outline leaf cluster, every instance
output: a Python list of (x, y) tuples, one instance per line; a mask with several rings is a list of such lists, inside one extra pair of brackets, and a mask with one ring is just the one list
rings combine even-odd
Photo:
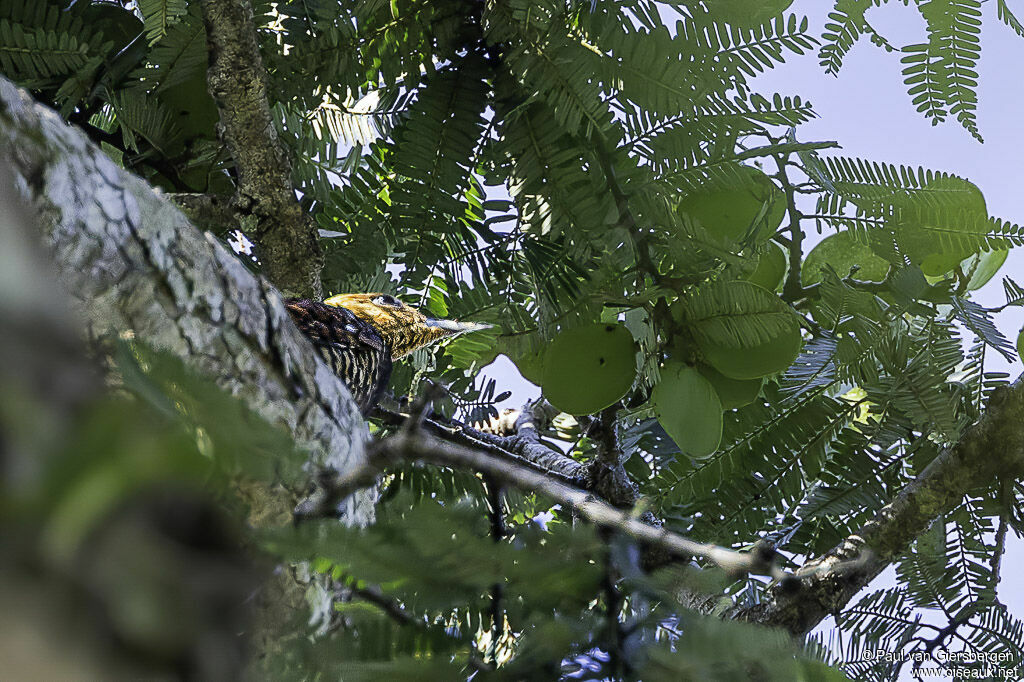
[[(882, 1), (838, 0), (820, 42), (800, 16), (773, 10), (764, 22), (743, 25), (722, 1), (678, 3), (528, 0), (481, 2), (262, 0), (252, 3), (279, 134), (291, 151), (294, 185), (320, 228), (326, 290), (392, 293), (436, 316), (494, 323), (494, 331), (416, 353), (393, 373), (395, 393), (414, 393), (426, 377), (446, 385), (451, 394), (437, 409), (469, 420), (493, 415), (505, 392), (480, 371), (502, 353), (533, 382), (544, 384), (545, 348), (559, 334), (596, 323), (624, 326), (635, 341), (634, 382), (614, 405), (621, 461), (651, 510), (674, 530), (739, 550), (769, 539), (796, 561), (826, 551), (872, 516), (974, 422), (1005, 376), (990, 371), (991, 350), (1010, 360), (1015, 354), (996, 317), (1003, 308), (1024, 304), (1024, 289), (1005, 279), (1006, 306), (988, 310), (971, 299), (984, 258), (1024, 243), (1020, 226), (989, 215), (981, 189), (952, 173), (837, 156), (830, 141), (804, 141), (797, 132), (815, 113), (799, 94), (753, 92), (753, 77), (813, 49), (833, 73), (860, 36), (895, 50), (867, 21)], [(499, 511), (489, 481), (436, 467), (407, 466), (388, 472), (381, 522), (369, 530), (316, 526), (264, 538), (268, 552), (312, 562), (339, 587), (338, 628), (326, 640), (298, 646), (276, 662), (299, 676), (314, 660), (363, 678), (454, 677), (554, 677), (597, 665), (594, 675), (672, 679), (783, 675), (813, 665), (768, 634), (696, 617), (677, 598), (692, 576), (665, 587), (644, 582), (626, 543), (573, 528), (568, 514), (533, 496), (503, 492)], [(205, 87), (205, 31), (197, 1), (147, 0), (136, 3), (0, 0), (0, 69), (85, 128), (119, 161), (167, 190), (233, 194), (232, 169), (216, 135), (216, 111)], [(980, 651), (1002, 651), (1021, 627), (997, 604), (990, 541), (1002, 523), (1024, 528), (1014, 505), (1021, 491), (976, 490), (911, 549), (900, 563), (900, 591), (871, 596), (839, 620), (855, 641), (918, 647), (928, 628), (912, 609), (928, 609), (978, 630), (963, 636)], [(929, 0), (915, 3), (926, 22), (926, 42), (902, 49), (905, 79), (916, 106), (933, 122), (953, 117), (975, 136), (981, 3), (976, 0)], [(748, 403), (724, 411), (715, 451), (690, 457), (686, 431), (671, 430), (650, 399), (668, 361), (755, 387)], [(218, 430), (240, 420), (201, 424), (225, 460), (253, 475), (294, 475), (293, 464), (242, 456), (267, 449)], [(591, 414), (559, 419), (542, 436), (585, 463), (600, 457)], [(752, 605), (767, 596), (766, 583), (723, 579), (711, 590), (732, 605)], [(219, 410), (190, 404), (184, 379), (151, 387), (136, 376), (140, 394), (173, 395), (191, 416)], [(510, 532), (488, 538), (487, 522), (500, 512)], [(999, 1), (999, 18), (1022, 33), (1007, 3)], [(828, 233), (815, 251), (807, 248), (812, 229)], [(781, 269), (764, 266), (781, 253)], [(545, 533), (534, 520), (552, 517)]]

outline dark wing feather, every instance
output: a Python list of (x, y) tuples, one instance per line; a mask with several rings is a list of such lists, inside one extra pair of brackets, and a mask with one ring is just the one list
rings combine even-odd
[(370, 324), (358, 318), (349, 310), (306, 299), (292, 299), (285, 302), (292, 319), (298, 327), (314, 344), (333, 371), (344, 380), (361, 410), (366, 413), (376, 404), (386, 386), (392, 371), (391, 354), (379, 332)]

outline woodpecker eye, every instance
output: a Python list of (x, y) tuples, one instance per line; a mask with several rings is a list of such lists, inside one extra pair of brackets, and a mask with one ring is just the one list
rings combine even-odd
[(382, 295), (374, 298), (372, 301), (375, 305), (394, 307), (401, 307), (401, 302), (391, 295)]

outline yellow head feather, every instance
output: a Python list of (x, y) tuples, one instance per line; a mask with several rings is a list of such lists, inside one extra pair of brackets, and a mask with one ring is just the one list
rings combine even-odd
[(358, 294), (340, 294), (324, 300), (325, 304), (348, 309), (358, 317), (374, 326), (388, 344), (394, 359), (400, 358), (417, 349), (443, 339), (453, 337), (466, 332), (489, 328), (490, 325), (429, 318), (418, 310), (387, 294), (375, 293)]

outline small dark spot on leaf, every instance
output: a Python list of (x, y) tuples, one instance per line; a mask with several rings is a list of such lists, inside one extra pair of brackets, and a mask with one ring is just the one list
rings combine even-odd
[(608, 332), (612, 332), (616, 329), (615, 325), (608, 324), (607, 326), (606, 324), (605, 330)]
[(599, 357), (599, 365), (604, 365), (606, 361), (605, 360), (602, 356), (600, 359)]

